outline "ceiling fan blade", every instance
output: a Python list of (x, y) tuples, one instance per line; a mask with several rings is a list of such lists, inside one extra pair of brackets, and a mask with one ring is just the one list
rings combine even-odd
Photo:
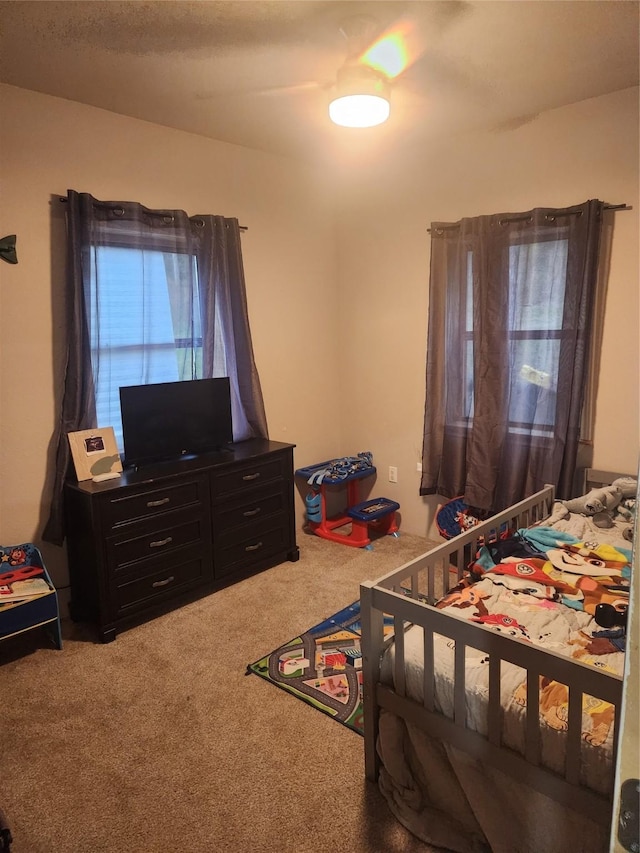
[(441, 92), (448, 92), (465, 93), (469, 97), (485, 102), (491, 95), (484, 84), (480, 82), (481, 77), (471, 65), (467, 64), (463, 67), (457, 62), (450, 59), (435, 49), (419, 57), (414, 64), (403, 73), (400, 82), (404, 88), (409, 88), (427, 93), (431, 87)]
[(252, 89), (250, 88), (243, 88), (227, 89), (208, 92), (196, 93), (196, 100), (206, 100), (236, 98), (258, 98), (297, 95), (324, 89), (331, 84), (324, 84), (317, 81), (307, 81), (296, 84), (269, 87)]

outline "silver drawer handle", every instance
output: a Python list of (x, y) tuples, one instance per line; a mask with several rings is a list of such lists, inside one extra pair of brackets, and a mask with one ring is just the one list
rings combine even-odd
[(245, 511), (243, 512), (243, 516), (248, 517), (254, 516), (258, 514), (261, 510), (261, 507), (254, 508), (256, 509)]
[(164, 497), (164, 498), (157, 500), (147, 502), (147, 507), (156, 507), (161, 506), (170, 502), (170, 497)]
[(166, 579), (161, 581), (159, 581), (152, 583), (152, 587), (156, 588), (158, 587), (162, 587), (167, 585), (175, 580), (174, 576), (171, 576)]
[(246, 552), (253, 551), (257, 550), (264, 546), (262, 542), (258, 542), (258, 543), (254, 545), (246, 546), (245, 549)]
[(260, 472), (254, 472), (256, 473), (244, 475), (242, 479), (245, 481), (248, 481), (256, 479), (260, 477)]
[(153, 541), (148, 544), (150, 548), (162, 547), (172, 542), (172, 538), (173, 537), (169, 536), (165, 538), (166, 539)]

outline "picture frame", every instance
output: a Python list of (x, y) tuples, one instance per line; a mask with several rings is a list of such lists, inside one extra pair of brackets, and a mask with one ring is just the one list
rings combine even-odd
[(122, 472), (123, 468), (116, 441), (113, 427), (99, 427), (94, 429), (77, 431), (68, 433), (68, 438), (78, 481), (87, 480), (99, 475)]

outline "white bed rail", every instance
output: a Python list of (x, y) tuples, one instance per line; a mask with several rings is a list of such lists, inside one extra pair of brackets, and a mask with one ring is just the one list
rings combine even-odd
[[(548, 486), (540, 492), (393, 571), (377, 581), (361, 583), (362, 648), (364, 681), (363, 692), (365, 740), (365, 768), (368, 779), (376, 780), (379, 768), (376, 749), (379, 709), (385, 709), (424, 729), (427, 733), (457, 747), (568, 806), (604, 823), (610, 821), (611, 804), (608, 798), (580, 785), (582, 734), (582, 704), (585, 694), (610, 703), (615, 709), (614, 751), (622, 692), (622, 678), (584, 664), (441, 611), (430, 605), (458, 581), (476, 550), (480, 537), (493, 537), (505, 524), (516, 529), (541, 521), (552, 512), (554, 487)], [(568, 708), (564, 773), (556, 773), (541, 764), (540, 676), (567, 686)], [(523, 755), (502, 743), (502, 707), (499, 699), (502, 661), (526, 669), (527, 697)], [(489, 688), (486, 735), (467, 727), (465, 661), (467, 648), (477, 649), (489, 655)], [(452, 639), (455, 645), (453, 719), (436, 710), (434, 699), (435, 668), (434, 633)], [(404, 636), (411, 624), (422, 627), (424, 634), (423, 704), (406, 697)], [(381, 659), (385, 645), (383, 626), (385, 613), (394, 619), (394, 688), (381, 683)]]

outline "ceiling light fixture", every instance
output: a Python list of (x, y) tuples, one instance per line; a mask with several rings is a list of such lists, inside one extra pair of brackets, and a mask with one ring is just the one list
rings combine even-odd
[(329, 106), (329, 116), (335, 124), (345, 127), (356, 127), (360, 128), (371, 127), (381, 124), (387, 120), (390, 114), (390, 84), (383, 74), (368, 66), (348, 64), (339, 70), (334, 93)]

